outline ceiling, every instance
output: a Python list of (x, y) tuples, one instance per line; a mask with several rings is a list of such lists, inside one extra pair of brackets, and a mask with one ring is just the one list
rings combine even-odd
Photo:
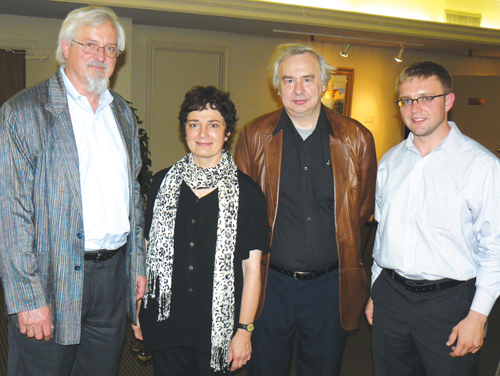
[(409, 20), (347, 12), (291, 6), (287, 5), (255, 2), (243, 0), (137, 0), (84, 1), (74, 0), (70, 2), (59, 0), (0, 0), (0, 14), (62, 19), (73, 9), (83, 6), (82, 3), (105, 3), (111, 6), (119, 16), (132, 19), (133, 24), (207, 30), (299, 39), (343, 43), (347, 37), (351, 45), (358, 44), (379, 47), (398, 47), (403, 44), (406, 49), (417, 49), (444, 52), (460, 55), (467, 55), (500, 58), (500, 30), (468, 27), (431, 22)]

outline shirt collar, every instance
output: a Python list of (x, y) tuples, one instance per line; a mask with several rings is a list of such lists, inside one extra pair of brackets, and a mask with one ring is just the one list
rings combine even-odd
[[(439, 145), (433, 150), (443, 150), (451, 155), (455, 156), (460, 150), (460, 146), (462, 139), (462, 134), (454, 122), (448, 120), (448, 124), (451, 128), (449, 132)], [(409, 150), (415, 152), (420, 155), (419, 151), (417, 149), (414, 145), (414, 135), (410, 132), (407, 138), (403, 143), (403, 147), (400, 149), (400, 153), (405, 150)]]
[(442, 149), (450, 154), (454, 156), (460, 152), (460, 146), (462, 142), (462, 134), (454, 122), (449, 121), (448, 124), (451, 128), (448, 134), (438, 147)]
[[(294, 126), (286, 110), (283, 111), (273, 133), (273, 137), (275, 135), (287, 127), (292, 127)], [(323, 104), (320, 110), (320, 114), (317, 123), (316, 127), (318, 127), (326, 131), (333, 136), (334, 136), (333, 130), (329, 122), (324, 109)]]

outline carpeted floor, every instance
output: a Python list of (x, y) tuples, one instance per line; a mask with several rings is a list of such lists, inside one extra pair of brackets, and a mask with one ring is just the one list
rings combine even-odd
[[(371, 328), (363, 317), (359, 330), (352, 332), (349, 336), (344, 356), (341, 376), (373, 376), (371, 349)], [(481, 356), (479, 376), (494, 376), (500, 359), (500, 299), (490, 315), (486, 336)], [(129, 324), (127, 326), (127, 331), (119, 367), (118, 376), (153, 376), (154, 374), (151, 362), (142, 362), (137, 358), (137, 354), (131, 351), (130, 344), (133, 335)], [(6, 375), (8, 343), (7, 328), (2, 287), (0, 283), (0, 376)], [(369, 234), (366, 227), (365, 232), (366, 245), (365, 265), (371, 265), (371, 252), (374, 233)], [(246, 376), (246, 371), (243, 369), (233, 373), (233, 376)], [(292, 366), (291, 376), (297, 375), (294, 367)]]

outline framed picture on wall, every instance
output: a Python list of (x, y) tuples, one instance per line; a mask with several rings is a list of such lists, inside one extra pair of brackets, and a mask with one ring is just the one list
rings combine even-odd
[(327, 107), (337, 112), (346, 116), (350, 116), (351, 112), (353, 90), (354, 68), (337, 68), (331, 71), (332, 76), (322, 97), (322, 103)]

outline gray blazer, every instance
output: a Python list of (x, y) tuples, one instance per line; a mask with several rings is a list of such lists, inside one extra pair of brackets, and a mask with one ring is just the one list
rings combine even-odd
[[(80, 339), (82, 298), (84, 270), (84, 230), (78, 156), (62, 75), (58, 72), (52, 78), (22, 92), (5, 103), (0, 110), (0, 270), (4, 288), (7, 308), (11, 324), (18, 325), (16, 313), (50, 305), (55, 332), (55, 341), (60, 344), (78, 344)], [(127, 299), (127, 313), (135, 321), (136, 276), (145, 274), (145, 248), (143, 236), (143, 203), (137, 178), (141, 165), (137, 122), (134, 114), (124, 99), (112, 91), (113, 99), (111, 106), (128, 154), (130, 185), (130, 231), (126, 248)]]

